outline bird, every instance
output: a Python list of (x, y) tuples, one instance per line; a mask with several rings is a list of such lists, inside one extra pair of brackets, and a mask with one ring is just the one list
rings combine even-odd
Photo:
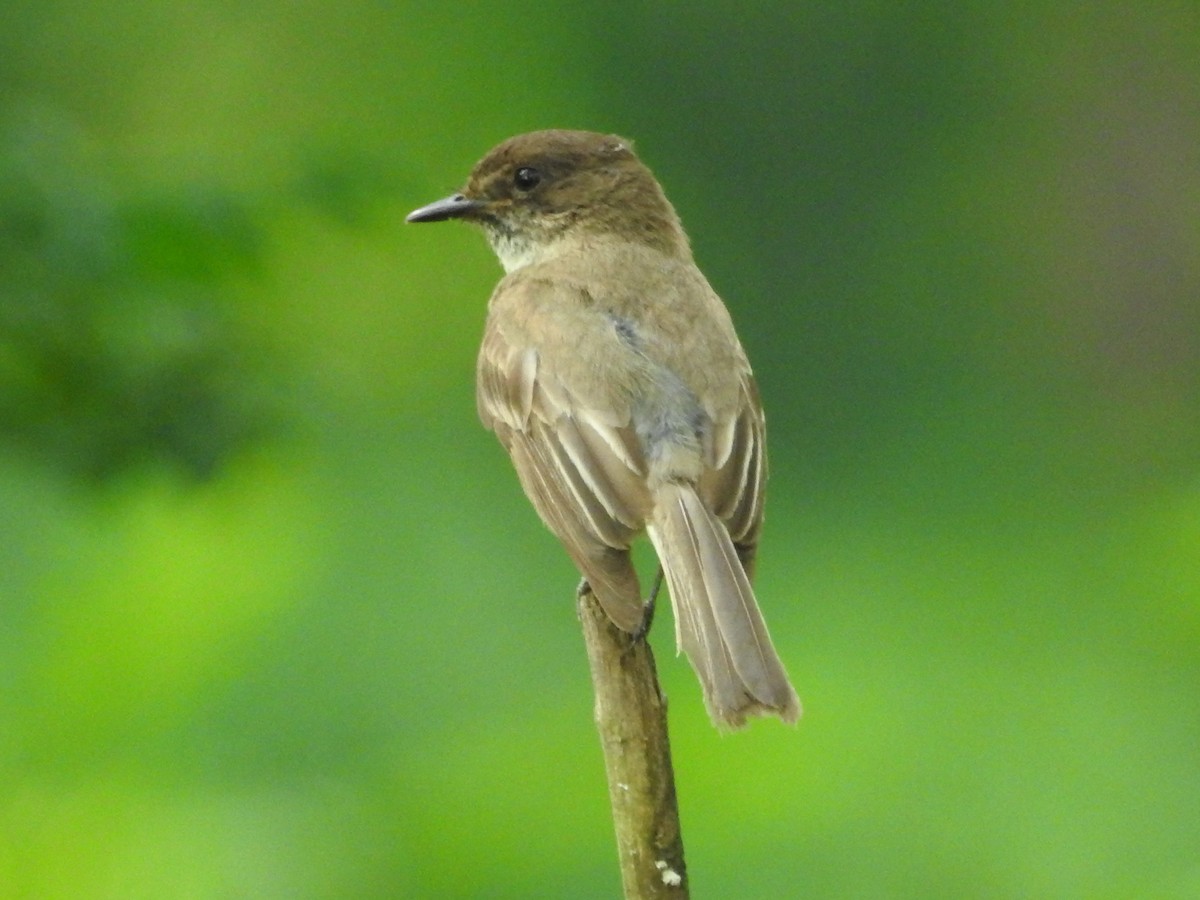
[(630, 552), (634, 540), (645, 533), (655, 549), (674, 609), (677, 649), (685, 653), (698, 677), (709, 716), (722, 731), (742, 727), (750, 717), (771, 715), (794, 724), (801, 705), (771, 639), (751, 585), (762, 524), (767, 465), (764, 414), (754, 376), (727, 309), (697, 266), (678, 215), (653, 174), (623, 137), (596, 132), (554, 129), (521, 134), (503, 141), (477, 162), (461, 191), (410, 212), (408, 222), (460, 220), (479, 226), (505, 271), (490, 298), (476, 372), (478, 417), (508, 451), (521, 484), (544, 524), (556, 535), (609, 619), (630, 636), (643, 637), (648, 610)]

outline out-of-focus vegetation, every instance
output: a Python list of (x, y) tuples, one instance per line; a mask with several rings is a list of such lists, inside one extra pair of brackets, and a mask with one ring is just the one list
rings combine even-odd
[(1197, 897), (1200, 886), (1200, 122), (1200, 12), (1194, 4), (834, 5), (513, 4), (114, 4), (56, 0), (10, 4), (0, 36), (0, 860), (0, 898), (213, 897), (613, 897), (619, 888), (569, 563), (526, 505), (502, 452), (474, 420), (473, 360), (487, 294), (500, 271), (477, 234), (457, 225), (406, 229), (402, 214), (455, 188), (486, 149), (510, 134), (546, 126), (612, 130), (635, 138), (689, 226), (699, 261), (731, 308), (762, 384), (770, 424), (772, 479), (758, 591), (807, 709), (796, 731), (769, 722), (724, 738), (709, 727), (689, 667), (672, 657), (669, 619), (652, 635), (669, 695), (686, 846), (696, 895), (716, 897)]

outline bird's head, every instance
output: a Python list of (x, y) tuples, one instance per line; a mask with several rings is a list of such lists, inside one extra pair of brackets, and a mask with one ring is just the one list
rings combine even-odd
[(669, 255), (688, 254), (687, 240), (675, 212), (649, 169), (634, 155), (630, 142), (615, 136), (583, 131), (549, 130), (515, 136), (497, 146), (476, 165), (462, 191), (409, 213), (408, 222), (429, 222), (457, 218), (480, 225), (507, 272), (551, 255), (565, 240), (603, 237), (647, 244)]

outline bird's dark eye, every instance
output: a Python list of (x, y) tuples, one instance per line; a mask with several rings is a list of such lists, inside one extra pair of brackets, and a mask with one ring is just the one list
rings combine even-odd
[(541, 174), (537, 169), (530, 167), (521, 167), (516, 170), (513, 179), (514, 184), (519, 190), (526, 191), (531, 190), (539, 184), (542, 178)]

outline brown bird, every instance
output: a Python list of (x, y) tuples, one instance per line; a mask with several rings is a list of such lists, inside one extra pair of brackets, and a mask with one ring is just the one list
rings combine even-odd
[(749, 715), (772, 714), (793, 723), (801, 712), (797, 697), (770, 639), (751, 586), (762, 519), (766, 462), (763, 414), (755, 382), (725, 306), (696, 266), (679, 218), (654, 177), (623, 138), (590, 132), (551, 130), (515, 136), (496, 147), (475, 166), (463, 191), (410, 213), (411, 223), (459, 219), (480, 225), (507, 273), (492, 293), (477, 369), (478, 412), (509, 452), (525, 491), (548, 528), (559, 538), (608, 616), (626, 633), (640, 634), (645, 608), (629, 549), (636, 535), (646, 531), (663, 567), (675, 611), (677, 641), (699, 676), (709, 714), (718, 727), (740, 727)]

